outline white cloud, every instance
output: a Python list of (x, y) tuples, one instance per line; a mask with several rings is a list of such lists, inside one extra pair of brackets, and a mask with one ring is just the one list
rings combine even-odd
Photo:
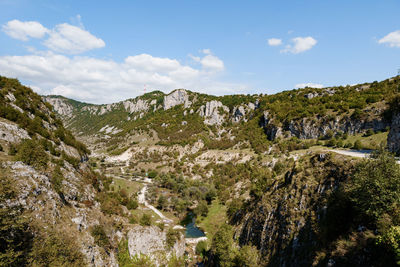
[(190, 55), (190, 56), (194, 61), (199, 62), (202, 66), (203, 69), (212, 72), (217, 72), (221, 71), (225, 69), (224, 62), (220, 59), (214, 55), (212, 53), (210, 49), (204, 49), (200, 51), (206, 56), (200, 57), (194, 56)]
[(387, 44), (391, 47), (400, 47), (400, 30), (396, 31), (395, 31), (388, 34), (378, 41), (379, 44)]
[(143, 87), (144, 83), (149, 90), (161, 90), (165, 92), (178, 88), (185, 88), (206, 93), (219, 94), (245, 93), (248, 87), (240, 84), (225, 83), (218, 80), (218, 70), (223, 63), (220, 59), (220, 65), (216, 64), (212, 72), (209, 68), (212, 64), (207, 65), (206, 55), (200, 59), (201, 67), (197, 68), (187, 65), (183, 65), (175, 59), (155, 57), (147, 54), (126, 57), (122, 62), (78, 56), (69, 57), (51, 52), (21, 56), (0, 56), (0, 74), (9, 77), (17, 77), (24, 82), (40, 89), (40, 94), (59, 94), (79, 100), (95, 103), (109, 103), (137, 96), (143, 93)]
[(85, 30), (75, 26), (65, 23), (56, 26), (54, 30), (49, 33), (49, 37), (44, 43), (45, 46), (54, 51), (70, 54), (76, 54), (80, 53), (97, 48), (101, 48), (105, 46), (105, 42), (101, 39), (96, 37), (89, 32)]
[(294, 38), (291, 40), (293, 44), (292, 45), (288, 45), (280, 52), (287, 53), (291, 53), (296, 54), (304, 52), (311, 49), (311, 48), (317, 44), (317, 40), (316, 40), (312, 37), (308, 36), (310, 37), (298, 37)]
[(268, 39), (268, 45), (273, 46), (278, 46), (282, 44), (282, 40), (277, 38), (272, 38)]
[(28, 21), (24, 22), (17, 20), (11, 20), (6, 24), (2, 26), (2, 30), (8, 35), (13, 38), (18, 40), (27, 41), (30, 37), (35, 38), (42, 38), (45, 34), (49, 32), (49, 30), (43, 26), (43, 25), (38, 22), (34, 21)]
[(54, 29), (50, 30), (46, 28), (38, 22), (34, 21), (28, 21), (24, 22), (17, 20), (11, 20), (2, 26), (2, 30), (8, 35), (13, 38), (24, 41), (28, 41), (31, 38), (43, 38), (47, 33), (48, 37), (43, 43), (45, 46), (53, 51), (69, 54), (77, 54), (85, 52), (93, 49), (105, 47), (105, 42), (84, 29), (80, 19), (82, 18), (78, 14), (77, 19), (80, 27), (75, 26), (65, 23), (56, 25)]
[(296, 84), (294, 88), (300, 88), (298, 89), (307, 87), (314, 88), (323, 88), (324, 86), (323, 84), (309, 83), (299, 83), (301, 84)]

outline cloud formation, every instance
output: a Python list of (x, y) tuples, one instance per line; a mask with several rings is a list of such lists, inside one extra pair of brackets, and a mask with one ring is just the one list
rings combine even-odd
[(96, 37), (89, 32), (85, 30), (75, 26), (65, 23), (56, 26), (54, 30), (50, 31), (48, 39), (44, 43), (45, 46), (54, 51), (59, 52), (70, 54), (77, 54), (85, 52), (93, 49), (105, 47), (105, 42), (101, 39)]
[(277, 38), (272, 38), (268, 39), (268, 45), (273, 46), (277, 46), (282, 45), (282, 40)]
[(6, 76), (19, 78), (27, 82), (35, 88), (40, 88), (40, 94), (58, 94), (80, 100), (95, 103), (109, 103), (141, 95), (145, 83), (150, 90), (161, 90), (165, 92), (178, 88), (185, 88), (196, 91), (220, 94), (243, 92), (246, 86), (238, 84), (230, 84), (218, 81), (218, 72), (222, 70), (223, 61), (214, 55), (210, 61), (211, 51), (207, 54), (198, 57), (202, 68), (195, 68), (188, 65), (184, 65), (175, 59), (156, 57), (146, 54), (129, 56), (122, 62), (77, 56), (71, 57), (50, 52), (21, 56), (0, 56), (0, 73)]
[(203, 69), (211, 72), (215, 72), (222, 71), (225, 69), (224, 62), (217, 57), (213, 55), (210, 49), (204, 49), (200, 51), (206, 56), (202, 57), (191, 56), (191, 57), (194, 61), (199, 62), (202, 66)]
[(52, 29), (48, 29), (38, 22), (34, 21), (24, 22), (16, 20), (10, 21), (3, 26), (3, 31), (12, 38), (27, 41), (31, 38), (42, 38), (44, 47), (49, 50), (43, 51), (38, 50), (34, 47), (27, 47), (30, 54), (21, 56), (15, 55), (0, 56), (0, 75), (18, 78), (24, 83), (29, 84), (34, 90), (43, 94), (55, 94), (93, 103), (109, 103), (133, 97), (142, 94), (144, 83), (149, 90), (159, 90), (167, 92), (177, 88), (184, 88), (205, 93), (220, 94), (231, 94), (245, 91), (249, 88), (244, 85), (227, 83), (219, 81), (219, 75), (226, 69), (223, 60), (213, 54), (210, 49), (202, 49), (197, 56), (188, 55), (194, 61), (192, 65), (182, 64), (179, 60), (165, 57), (156, 57), (146, 53), (128, 56), (121, 62), (76, 55), (87, 51), (105, 46), (105, 42), (85, 29), (78, 14), (77, 19), (79, 27), (66, 23), (58, 24)]
[(296, 84), (294, 88), (298, 89), (307, 87), (314, 88), (323, 88), (324, 86), (323, 84), (311, 83), (299, 83), (301, 84)]
[(18, 40), (27, 41), (31, 38), (40, 38), (44, 37), (45, 34), (49, 32), (49, 30), (43, 26), (43, 25), (38, 22), (34, 21), (28, 21), (24, 22), (17, 20), (11, 20), (4, 25), (2, 26), (2, 30), (8, 35), (13, 38)]
[(82, 23), (80, 28), (66, 23), (56, 25), (52, 30), (48, 29), (38, 22), (32, 21), (23, 22), (18, 20), (12, 20), (2, 26), (2, 30), (11, 37), (18, 40), (27, 41), (31, 38), (42, 38), (46, 35), (49, 37), (42, 43), (48, 48), (53, 51), (68, 54), (79, 54), (93, 49), (105, 47), (105, 42), (101, 39), (96, 37), (84, 29)]
[(317, 40), (312, 37), (308, 36), (309, 37), (297, 37), (292, 39), (292, 44), (285, 47), (285, 49), (281, 50), (281, 52), (286, 53), (298, 54), (306, 51), (311, 49), (311, 48), (317, 44)]
[(390, 46), (391, 47), (400, 47), (400, 30), (396, 31), (395, 31), (388, 34), (378, 41), (379, 44), (386, 44)]

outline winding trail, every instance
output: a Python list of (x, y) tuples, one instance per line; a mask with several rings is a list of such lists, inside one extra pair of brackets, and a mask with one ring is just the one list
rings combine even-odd
[[(360, 158), (369, 158), (369, 157), (372, 152), (372, 150), (343, 150), (331, 149), (326, 151), (334, 152), (335, 153), (344, 155), (349, 156)], [(400, 164), (400, 160), (396, 160), (396, 163), (399, 164)], [(398, 159), (397, 157), (396, 159)]]
[(174, 222), (170, 219), (169, 219), (156, 208), (155, 207), (148, 203), (145, 197), (147, 190), (148, 185), (146, 184), (144, 184), (144, 185), (140, 192), (138, 196), (138, 202), (142, 204), (146, 207), (150, 209), (158, 215), (163, 221), (163, 222), (169, 224)]

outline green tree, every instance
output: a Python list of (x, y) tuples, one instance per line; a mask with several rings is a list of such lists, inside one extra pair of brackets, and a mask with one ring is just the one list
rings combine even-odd
[(233, 238), (233, 231), (231, 226), (227, 224), (222, 224), (213, 237), (211, 247), (211, 251), (215, 258), (217, 264), (222, 267), (227, 267), (234, 266), (234, 262), (237, 252)]
[(400, 167), (397, 163), (393, 155), (382, 149), (371, 155), (371, 160), (364, 160), (358, 167), (354, 175), (352, 189), (351, 187), (352, 199), (356, 205), (355, 205), (361, 212), (374, 221), (376, 221), (384, 214), (388, 214), (391, 216), (394, 223), (399, 222), (400, 212)]
[(235, 259), (235, 266), (240, 267), (248, 267), (259, 266), (259, 253), (256, 247), (254, 246), (245, 245), (239, 249), (239, 253), (237, 255)]

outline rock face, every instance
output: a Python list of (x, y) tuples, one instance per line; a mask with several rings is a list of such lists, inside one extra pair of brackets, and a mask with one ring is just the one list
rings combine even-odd
[(167, 110), (177, 105), (184, 104), (184, 107), (187, 108), (192, 104), (189, 100), (189, 96), (186, 90), (182, 89), (179, 89), (174, 91), (168, 95), (164, 96), (164, 101), (163, 106), (164, 110)]
[(138, 112), (143, 111), (148, 111), (149, 107), (149, 105), (147, 101), (146, 100), (138, 99), (138, 100), (134, 102), (129, 100), (123, 102), (123, 105), (126, 111), (127, 111), (130, 113)]
[[(182, 234), (180, 234), (180, 239), (175, 242), (172, 248), (168, 248), (166, 242), (166, 232), (160, 230), (160, 228), (153, 226), (149, 227), (145, 227), (136, 225), (129, 231), (127, 236), (128, 240), (128, 245), (129, 253), (131, 257), (142, 254), (150, 256), (154, 260), (158, 266), (166, 263), (163, 261), (167, 260), (174, 254), (178, 257), (183, 257), (185, 250), (185, 240)], [(166, 254), (167, 259), (163, 257)]]
[(233, 115), (232, 122), (237, 123), (241, 121), (244, 117), (246, 114), (246, 112), (243, 106), (238, 106), (240, 107), (235, 107), (233, 111)]
[[(312, 165), (307, 167), (314, 167), (313, 172), (314, 177), (306, 173), (297, 173), (293, 170), (285, 174), (285, 178), (275, 183), (265, 191), (263, 199), (235, 215), (236, 225), (236, 231), (235, 235), (241, 246), (249, 244), (256, 245), (260, 251), (266, 266), (312, 266), (316, 252), (319, 248), (324, 237), (320, 240), (317, 234), (321, 223), (329, 211), (328, 200), (331, 195), (336, 189), (339, 183), (346, 179), (346, 169), (343, 169), (344, 163), (334, 163), (328, 158), (332, 155), (316, 155), (311, 158)], [(336, 175), (332, 177), (329, 170)], [(328, 170), (324, 172), (319, 170)]]
[(64, 99), (60, 98), (46, 97), (43, 99), (52, 105), (53, 105), (55, 111), (59, 114), (63, 116), (67, 116), (68, 117), (72, 116), (73, 110), (74, 110), (73, 106), (68, 103)]
[(392, 119), (392, 120), (388, 137), (387, 142), (387, 144), (389, 151), (396, 153), (398, 153), (400, 150), (400, 114), (395, 114)]
[(30, 139), (30, 137), (25, 129), (20, 128), (19, 126), (13, 123), (0, 121), (0, 140), (3, 140), (12, 143), (17, 143), (21, 141), (23, 139)]
[(289, 137), (296, 137), (300, 139), (316, 139), (325, 136), (328, 131), (339, 132), (350, 134), (356, 134), (364, 131), (368, 129), (371, 129), (375, 131), (379, 131), (385, 129), (388, 125), (388, 123), (381, 119), (375, 119), (359, 120), (348, 117), (340, 119), (339, 118), (331, 119), (326, 117), (314, 118), (313, 119), (307, 118), (290, 122), (285, 125), (281, 126), (274, 125), (273, 119), (271, 119), (268, 111), (265, 111), (262, 124), (269, 140), (273, 140), (283, 135), (283, 133)]
[(224, 114), (220, 114), (220, 110), (221, 111), (225, 113), (229, 113), (229, 108), (223, 105), (220, 101), (213, 100), (208, 102), (205, 105), (201, 106), (198, 112), (201, 117), (204, 117), (204, 123), (208, 125), (220, 125), (224, 122), (225, 118)]

